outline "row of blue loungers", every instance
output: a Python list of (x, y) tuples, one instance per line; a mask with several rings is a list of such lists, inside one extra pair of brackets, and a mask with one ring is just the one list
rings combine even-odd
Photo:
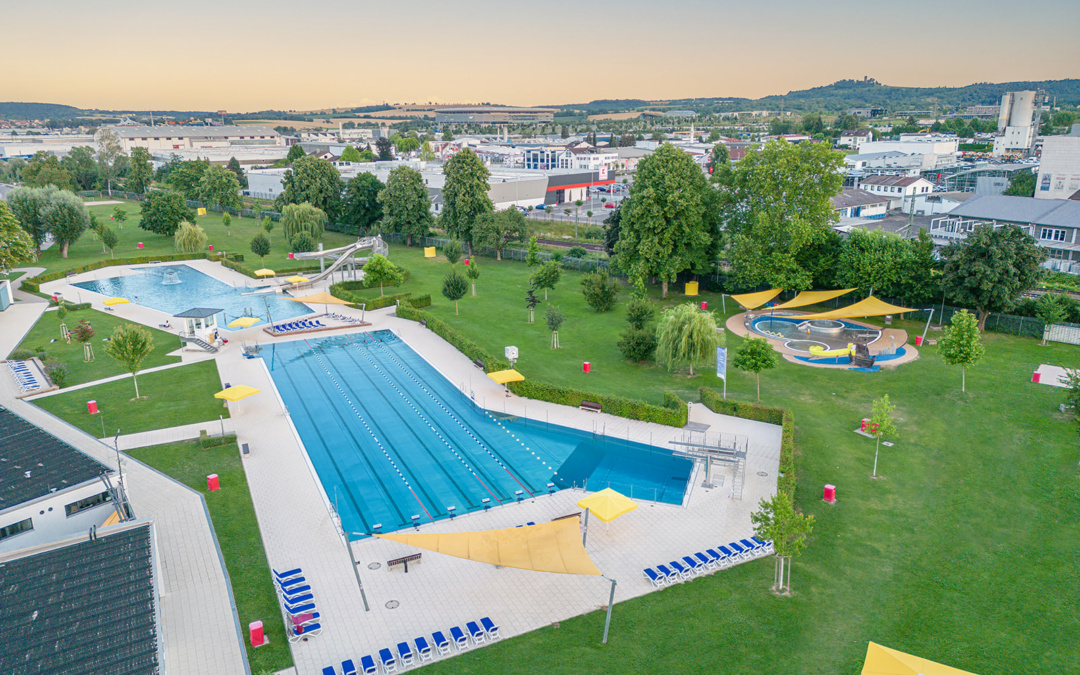
[(275, 333), (286, 333), (296, 331), (310, 330), (329, 327), (318, 320), (303, 320), (273, 325)]
[(681, 557), (681, 561), (674, 560), (666, 564), (660, 564), (643, 570), (643, 576), (657, 589), (684, 580), (689, 580), (695, 576), (720, 569), (761, 556), (773, 553), (773, 545), (771, 541), (763, 541), (756, 536), (704, 551)]
[[(450, 655), (452, 643), (458, 652), (464, 651), (472, 645), (477, 646), (500, 638), (498, 626), (488, 617), (484, 617), (479, 624), (473, 620), (466, 624), (466, 632), (456, 625), (450, 629), (450, 641), (439, 631), (433, 632), (430, 644), (425, 636), (414, 638), (415, 651), (408, 642), (398, 643), (395, 656), (390, 649), (380, 648), (378, 665), (372, 656), (365, 656), (360, 659), (361, 667), (358, 671), (351, 658), (342, 662), (340, 675), (378, 675), (381, 667), (383, 673), (387, 674), (396, 672), (400, 669), (434, 659), (435, 655)], [(321, 675), (338, 675), (338, 671), (332, 666), (326, 666)]]
[(281, 574), (272, 569), (274, 584), (283, 608), (288, 616), (287, 629), (289, 642), (298, 642), (321, 633), (320, 615), (315, 604), (313, 591), (299, 567)]
[(25, 392), (42, 388), (42, 384), (37, 380), (32, 369), (26, 365), (26, 361), (8, 361), (7, 364), (21, 391)]

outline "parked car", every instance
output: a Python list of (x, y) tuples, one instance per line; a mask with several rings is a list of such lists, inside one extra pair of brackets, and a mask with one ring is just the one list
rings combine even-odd
[(617, 207), (615, 202), (607, 202), (604, 204), (604, 208), (612, 209)]

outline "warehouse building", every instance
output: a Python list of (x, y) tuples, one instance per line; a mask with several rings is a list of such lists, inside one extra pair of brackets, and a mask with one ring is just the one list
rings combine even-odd
[(284, 137), (272, 128), (260, 126), (173, 126), (117, 126), (111, 127), (118, 135), (124, 151), (130, 153), (133, 148), (138, 147), (146, 148), (152, 153), (161, 152), (204, 149), (273, 147), (286, 145)]
[(548, 108), (525, 108), (501, 106), (466, 106), (440, 109), (436, 110), (436, 124), (461, 124), (498, 125), (540, 123), (553, 123), (555, 110)]

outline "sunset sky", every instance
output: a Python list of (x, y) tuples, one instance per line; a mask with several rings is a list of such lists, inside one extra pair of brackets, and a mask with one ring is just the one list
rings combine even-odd
[(959, 86), (976, 82), (1080, 78), (1080, 11), (1075, 0), (913, 0), (905, 3), (841, 0), (773, 0), (733, 3), (702, 0), (591, 2), (560, 0), (538, 3), (515, 0), (420, 0), (374, 3), (351, 0), (233, 0), (177, 2), (52, 0), (45, 2), (11, 2), (0, 12), (5, 28), (0, 84), (0, 100), (60, 103), (87, 108), (255, 111), (268, 108), (300, 110), (394, 102), (496, 102), (517, 105), (572, 103), (604, 98), (759, 97), (868, 75), (885, 84), (905, 86)]

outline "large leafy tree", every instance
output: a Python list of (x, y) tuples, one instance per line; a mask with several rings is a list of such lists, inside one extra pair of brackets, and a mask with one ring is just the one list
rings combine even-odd
[(768, 142), (760, 151), (750, 153), (723, 175), (720, 190), (721, 217), (732, 242), (730, 257), (736, 282), (749, 288), (767, 282), (775, 287), (802, 290), (812, 286), (813, 276), (804, 258), (816, 242), (826, 235), (838, 218), (830, 199), (841, 190), (843, 179), (841, 172), (842, 154), (821, 143), (792, 145), (783, 140)]
[(966, 393), (966, 367), (977, 364), (981, 359), (984, 353), (984, 347), (981, 342), (980, 329), (975, 317), (965, 309), (953, 315), (949, 326), (945, 329), (939, 350), (943, 360), (948, 365), (960, 365), (962, 370), (962, 392)]
[(98, 166), (94, 156), (94, 150), (89, 146), (80, 146), (74, 148), (61, 160), (61, 164), (72, 176), (75, 188), (79, 190), (90, 190), (94, 188), (99, 178)]
[(235, 174), (242, 190), (248, 188), (248, 179), (241, 166), (238, 159), (235, 156), (230, 158), (230, 159), (226, 165), (226, 168)]
[(340, 214), (341, 222), (350, 225), (355, 233), (370, 231), (383, 217), (383, 207), (378, 198), (380, 192), (386, 186), (373, 174), (364, 172), (359, 174), (346, 184)]
[(950, 298), (962, 305), (976, 308), (979, 330), (984, 329), (986, 319), (990, 313), (1007, 311), (1014, 306), (1023, 292), (1035, 286), (1041, 274), (1040, 266), (1047, 258), (1047, 250), (1039, 246), (1033, 238), (1016, 225), (1007, 225), (995, 228), (990, 225), (980, 225), (963, 240), (951, 243), (939, 252), (945, 261), (942, 282)]
[(1037, 180), (1037, 174), (1031, 171), (1019, 171), (1014, 173), (1007, 187), (1002, 194), (1010, 196), (1032, 197), (1034, 196)]
[(431, 203), (428, 191), (421, 174), (409, 167), (401, 166), (390, 171), (386, 185), (378, 194), (377, 198), (382, 207), (382, 223), (387, 230), (405, 234), (408, 245), (412, 245), (413, 236), (424, 236), (434, 221), (431, 211)]
[(184, 196), (178, 192), (154, 191), (147, 195), (146, 200), (141, 203), (141, 217), (139, 225), (142, 229), (168, 237), (174, 236), (181, 222), (185, 221), (194, 222), (196, 217), (195, 210), (187, 206)]
[(74, 189), (74, 182), (71, 173), (61, 163), (56, 156), (46, 151), (40, 151), (34, 154), (20, 173), (21, 179), (25, 185), (32, 187), (45, 187), (51, 185), (61, 189)]
[(153, 178), (153, 170), (150, 153), (146, 148), (138, 147), (132, 149), (129, 169), (124, 181), (125, 189), (137, 193), (144, 193), (149, 187)]
[(496, 260), (501, 260), (501, 251), (512, 241), (523, 241), (529, 237), (529, 226), (528, 219), (516, 207), (509, 207), (497, 212), (483, 214), (478, 218), (473, 231), (474, 242), (479, 246), (486, 246), (496, 249)]
[(175, 162), (168, 173), (168, 179), (172, 186), (190, 200), (198, 200), (200, 196), (201, 180), (203, 175), (210, 167), (208, 160), (188, 160)]
[(848, 237), (842, 244), (839, 258), (838, 273), (840, 285), (858, 287), (867, 292), (873, 290), (887, 297), (896, 297), (903, 275), (905, 261), (910, 252), (910, 247), (907, 241), (895, 234), (879, 230), (870, 231), (857, 228), (851, 231)]
[(12, 212), (22, 227), (30, 236), (33, 241), (35, 249), (39, 251), (49, 232), (49, 222), (43, 217), (47, 206), (58, 192), (57, 187), (51, 185), (43, 188), (19, 188), (10, 192), (7, 197), (7, 202)]
[(153, 336), (148, 330), (140, 326), (132, 324), (127, 324), (116, 327), (109, 340), (105, 344), (105, 353), (117, 361), (128, 372), (132, 373), (135, 389), (136, 399), (140, 398), (137, 383), (137, 374), (141, 369), (143, 361), (149, 356), (153, 349)]
[(343, 190), (343, 183), (338, 170), (328, 161), (317, 157), (305, 156), (293, 162), (291, 168), (286, 171), (283, 180), (283, 192), (275, 199), (275, 206), (280, 213), (287, 204), (308, 203), (324, 212), (331, 218), (337, 218)]
[(124, 154), (119, 135), (112, 127), (103, 127), (97, 133), (95, 141), (98, 147), (98, 166), (101, 179), (106, 183), (109, 194), (111, 195), (112, 183), (118, 179), (126, 167), (128, 157)]
[(343, 162), (352, 162), (359, 163), (363, 161), (359, 151), (353, 145), (346, 145), (345, 149), (342, 153), (339, 159)]
[(22, 227), (17, 219), (4, 201), (0, 201), (0, 272), (5, 272), (20, 264), (32, 262), (36, 259), (34, 240)]
[(90, 217), (84, 202), (73, 193), (65, 190), (54, 193), (46, 204), (42, 216), (54, 237), (56, 243), (60, 248), (61, 258), (67, 258), (70, 245), (78, 240), (90, 225)]
[(389, 161), (393, 160), (393, 151), (392, 153), (393, 144), (389, 138), (385, 137), (380, 137), (375, 143), (379, 161)]
[(238, 209), (241, 205), (239, 193), (240, 185), (234, 173), (225, 167), (219, 166), (211, 166), (203, 174), (199, 182), (199, 199), (208, 206), (215, 206), (225, 209)]
[(722, 346), (724, 339), (724, 333), (718, 333), (716, 323), (712, 314), (690, 303), (684, 303), (667, 310), (660, 316), (656, 330), (657, 340), (655, 351), (657, 362), (670, 370), (684, 366), (689, 366), (689, 373), (692, 377), (694, 365), (707, 365), (715, 362), (717, 346)]
[(622, 206), (619, 239), (615, 247), (619, 268), (636, 276), (658, 277), (662, 286), (662, 297), (666, 297), (669, 283), (685, 270), (704, 267), (715, 253), (714, 193), (700, 169), (686, 152), (664, 143), (655, 153), (639, 162), (636, 180), (630, 190), (630, 200)]
[(493, 204), (488, 194), (490, 173), (476, 153), (466, 147), (453, 156), (443, 167), (446, 178), (442, 194), (444, 205), (441, 219), (448, 233), (452, 236), (468, 244), (471, 253), (474, 226), (479, 218), (493, 211)]
[(916, 239), (907, 241), (908, 249), (901, 265), (898, 286), (894, 295), (902, 304), (912, 306), (926, 303), (941, 295), (941, 263), (935, 253), (935, 244), (924, 227)]

